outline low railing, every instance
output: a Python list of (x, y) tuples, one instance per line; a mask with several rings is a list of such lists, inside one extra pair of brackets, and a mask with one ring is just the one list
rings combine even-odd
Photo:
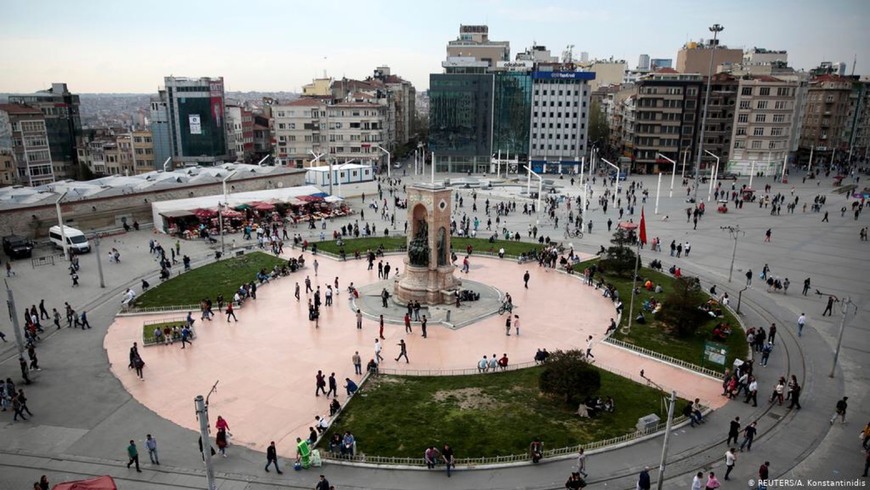
[(707, 376), (717, 379), (721, 378), (724, 373), (711, 369), (707, 368), (679, 359), (649, 349), (641, 347), (610, 337), (603, 339), (603, 342), (610, 343), (616, 347), (628, 350), (639, 354), (648, 357), (685, 369)]
[(524, 363), (510, 364), (503, 368), (500, 366), (494, 369), (489, 369), (482, 371), (478, 367), (447, 370), (427, 369), (415, 369), (405, 370), (398, 368), (378, 368), (378, 374), (394, 375), (399, 376), (452, 376), (496, 374), (500, 372), (505, 372), (523, 369), (539, 365), (540, 363), (533, 361)]

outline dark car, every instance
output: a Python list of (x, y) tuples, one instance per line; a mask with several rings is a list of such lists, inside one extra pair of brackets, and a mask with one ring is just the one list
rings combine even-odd
[(31, 240), (17, 235), (10, 235), (3, 238), (3, 249), (7, 256), (11, 259), (29, 258), (32, 256), (33, 244)]

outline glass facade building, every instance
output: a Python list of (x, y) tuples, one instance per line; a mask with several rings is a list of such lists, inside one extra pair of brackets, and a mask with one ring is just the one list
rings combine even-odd
[(504, 158), (517, 156), (521, 161), (527, 159), (529, 154), (529, 140), (532, 97), (532, 78), (528, 72), (496, 72), (495, 77), (495, 86), (493, 102), (493, 134), (492, 153), (500, 152)]
[(429, 148), (435, 155), (436, 172), (486, 172), (490, 164), (492, 141), (493, 74), (430, 74)]
[[(228, 156), (225, 122), (225, 102), (223, 78), (203, 78), (195, 79), (175, 77), (165, 77), (165, 91), (160, 91), (160, 100), (165, 104), (171, 142), (172, 155), (175, 161), (204, 163), (213, 163)], [(162, 143), (158, 141), (157, 145), (159, 149)], [(158, 102), (157, 111), (161, 109)], [(152, 102), (152, 110), (156, 106)]]

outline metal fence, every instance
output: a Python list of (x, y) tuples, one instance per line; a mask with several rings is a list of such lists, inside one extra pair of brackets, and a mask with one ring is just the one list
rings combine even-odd
[(609, 337), (603, 340), (603, 341), (616, 347), (631, 351), (644, 356), (654, 359), (691, 371), (717, 379), (721, 378), (724, 373), (707, 368), (651, 350), (641, 347), (619, 340)]
[(500, 367), (493, 369), (482, 370), (478, 367), (447, 370), (427, 369), (429, 370), (413, 369), (406, 370), (398, 368), (379, 368), (378, 374), (394, 375), (399, 376), (419, 376), (423, 377), (430, 376), (456, 376), (484, 374), (496, 374), (500, 372), (514, 371), (539, 365), (539, 363), (533, 361), (524, 363), (510, 364), (504, 368)]

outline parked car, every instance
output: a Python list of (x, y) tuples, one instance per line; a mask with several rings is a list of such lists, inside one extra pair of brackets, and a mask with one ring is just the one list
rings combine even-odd
[(2, 238), (4, 252), (11, 259), (29, 258), (32, 256), (33, 242), (27, 238), (15, 235), (10, 235)]

